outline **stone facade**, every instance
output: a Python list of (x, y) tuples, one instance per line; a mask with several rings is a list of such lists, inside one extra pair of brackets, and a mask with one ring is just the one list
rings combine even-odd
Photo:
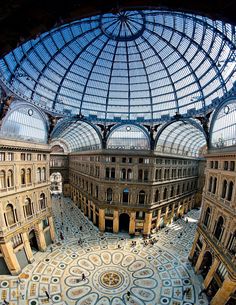
[(236, 304), (236, 212), (236, 193), (235, 189), (236, 179), (236, 157), (235, 148), (231, 147), (215, 151), (211, 151), (206, 156), (207, 162), (207, 166), (205, 170), (206, 181), (203, 193), (202, 210), (201, 215), (192, 249), (190, 254), (190, 258), (195, 266), (195, 271), (202, 274), (204, 281), (204, 288), (211, 299), (211, 305), (229, 305)]
[(38, 250), (45, 251), (48, 244), (52, 242), (55, 237), (51, 208), (49, 170), (49, 149), (48, 145), (27, 143), (25, 142), (2, 139), (0, 141), (0, 244), (0, 274), (9, 273), (14, 275), (19, 274), (24, 266), (34, 261), (34, 252)]
[(199, 170), (199, 161), (194, 158), (158, 155), (153, 152), (148, 151), (131, 151), (103, 150), (98, 152), (91, 152), (71, 153), (69, 157), (69, 175), (71, 191), (71, 197), (89, 219), (103, 231), (108, 231), (116, 233), (122, 230), (137, 235), (141, 233), (146, 236), (160, 227), (172, 222), (175, 218), (180, 217), (186, 212), (195, 206), (196, 193), (201, 193), (198, 182)]

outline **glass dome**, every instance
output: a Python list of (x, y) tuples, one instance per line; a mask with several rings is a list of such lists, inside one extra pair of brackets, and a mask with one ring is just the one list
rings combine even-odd
[(0, 60), (0, 72), (1, 78), (9, 88), (18, 92), (32, 102), (49, 111), (66, 115), (82, 114), (86, 117), (95, 116), (102, 120), (158, 120), (164, 115), (174, 116), (176, 112), (185, 115), (191, 108), (191, 113), (209, 107), (214, 98), (223, 96), (231, 87), (235, 79), (235, 27), (220, 21), (214, 21), (208, 18), (196, 15), (164, 10), (144, 10), (140, 11), (122, 11), (115, 14), (108, 13), (87, 18), (67, 24), (43, 34), (38, 37), (23, 44), (8, 54)]

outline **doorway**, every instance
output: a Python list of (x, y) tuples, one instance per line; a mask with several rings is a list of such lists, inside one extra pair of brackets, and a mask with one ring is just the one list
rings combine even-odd
[(31, 248), (33, 252), (37, 252), (39, 250), (37, 240), (35, 233), (34, 229), (33, 231), (32, 229), (29, 234), (29, 241)]
[(206, 276), (208, 273), (211, 267), (212, 263), (212, 255), (208, 250), (204, 255), (202, 263), (200, 269), (202, 275), (205, 280)]
[(129, 232), (129, 228), (130, 218), (128, 214), (124, 213), (122, 213), (119, 217), (119, 226), (120, 230), (119, 228), (120, 232), (130, 233)]

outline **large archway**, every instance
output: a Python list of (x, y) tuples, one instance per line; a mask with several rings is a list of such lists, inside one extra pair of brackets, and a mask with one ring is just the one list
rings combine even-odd
[(50, 177), (51, 184), (51, 188), (50, 188), (52, 196), (53, 195), (57, 195), (62, 193), (62, 176), (60, 172), (55, 172), (57, 173), (52, 173)]
[(120, 232), (127, 232), (128, 234), (129, 230), (130, 216), (126, 213), (122, 213), (121, 215), (120, 213), (119, 220), (119, 228)]
[(200, 269), (202, 275), (205, 280), (206, 276), (208, 273), (211, 267), (212, 263), (213, 260), (212, 255), (208, 250), (204, 255), (202, 263)]
[(36, 235), (34, 230), (31, 230), (29, 233), (29, 241), (32, 251), (35, 252), (39, 251), (37, 240)]

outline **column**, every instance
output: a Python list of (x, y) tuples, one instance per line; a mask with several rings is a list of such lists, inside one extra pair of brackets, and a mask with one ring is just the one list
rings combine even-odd
[(27, 232), (23, 232), (22, 235), (22, 239), (24, 246), (24, 247), (28, 261), (31, 263), (35, 262), (34, 261), (34, 259), (31, 247), (29, 241)]
[(180, 214), (180, 207), (181, 203), (179, 201), (178, 205), (177, 214), (177, 218)]
[(135, 234), (136, 220), (136, 212), (131, 212), (130, 217), (129, 232), (130, 235)]
[(55, 231), (54, 224), (52, 216), (50, 216), (49, 218), (48, 216), (49, 225), (50, 235), (53, 242), (55, 241)]
[(216, 294), (213, 298), (210, 304), (213, 305), (222, 305), (226, 304), (227, 301), (231, 294), (233, 294), (236, 288), (236, 282), (233, 282), (228, 276), (224, 281), (222, 287), (218, 290)]
[(156, 228), (159, 229), (160, 225), (161, 212), (161, 208), (160, 210), (159, 208), (156, 222)]
[(91, 213), (90, 204), (90, 200), (88, 200), (88, 218), (91, 219)]
[(218, 267), (220, 263), (219, 259), (218, 261), (218, 258), (215, 257), (215, 258), (211, 267), (204, 281), (204, 286), (206, 289), (209, 285)]
[(164, 221), (165, 226), (168, 222), (168, 216), (169, 206), (166, 207), (166, 208), (164, 220)]
[(145, 218), (143, 230), (143, 235), (147, 235), (146, 236), (150, 235), (151, 230), (152, 218), (152, 214), (151, 212), (147, 212), (146, 214), (145, 212)]
[(4, 244), (1, 244), (1, 250), (6, 263), (8, 268), (12, 275), (17, 275), (21, 272), (21, 268), (19, 264), (16, 256), (13, 249), (12, 245), (10, 241), (9, 241)]
[(171, 223), (173, 221), (175, 209), (175, 204), (172, 205), (171, 216)]
[(45, 236), (44, 234), (42, 222), (41, 222), (37, 224), (35, 224), (35, 233), (37, 240), (39, 250), (44, 252), (44, 250), (45, 252), (47, 247), (46, 245)]
[(106, 231), (105, 230), (105, 209), (100, 209), (99, 207), (99, 230), (102, 232)]
[(119, 214), (118, 210), (114, 210), (113, 213), (113, 233), (118, 233), (119, 231)]
[(192, 247), (188, 258), (190, 259), (188, 260), (192, 260), (192, 258), (193, 258), (196, 247), (197, 242), (200, 235), (199, 232), (196, 231)]
[(206, 243), (203, 243), (202, 249), (197, 260), (196, 264), (194, 269), (196, 273), (198, 273), (203, 260), (203, 259), (205, 252), (206, 247)]
[(93, 205), (93, 224), (97, 225), (96, 224), (96, 208), (94, 204)]

